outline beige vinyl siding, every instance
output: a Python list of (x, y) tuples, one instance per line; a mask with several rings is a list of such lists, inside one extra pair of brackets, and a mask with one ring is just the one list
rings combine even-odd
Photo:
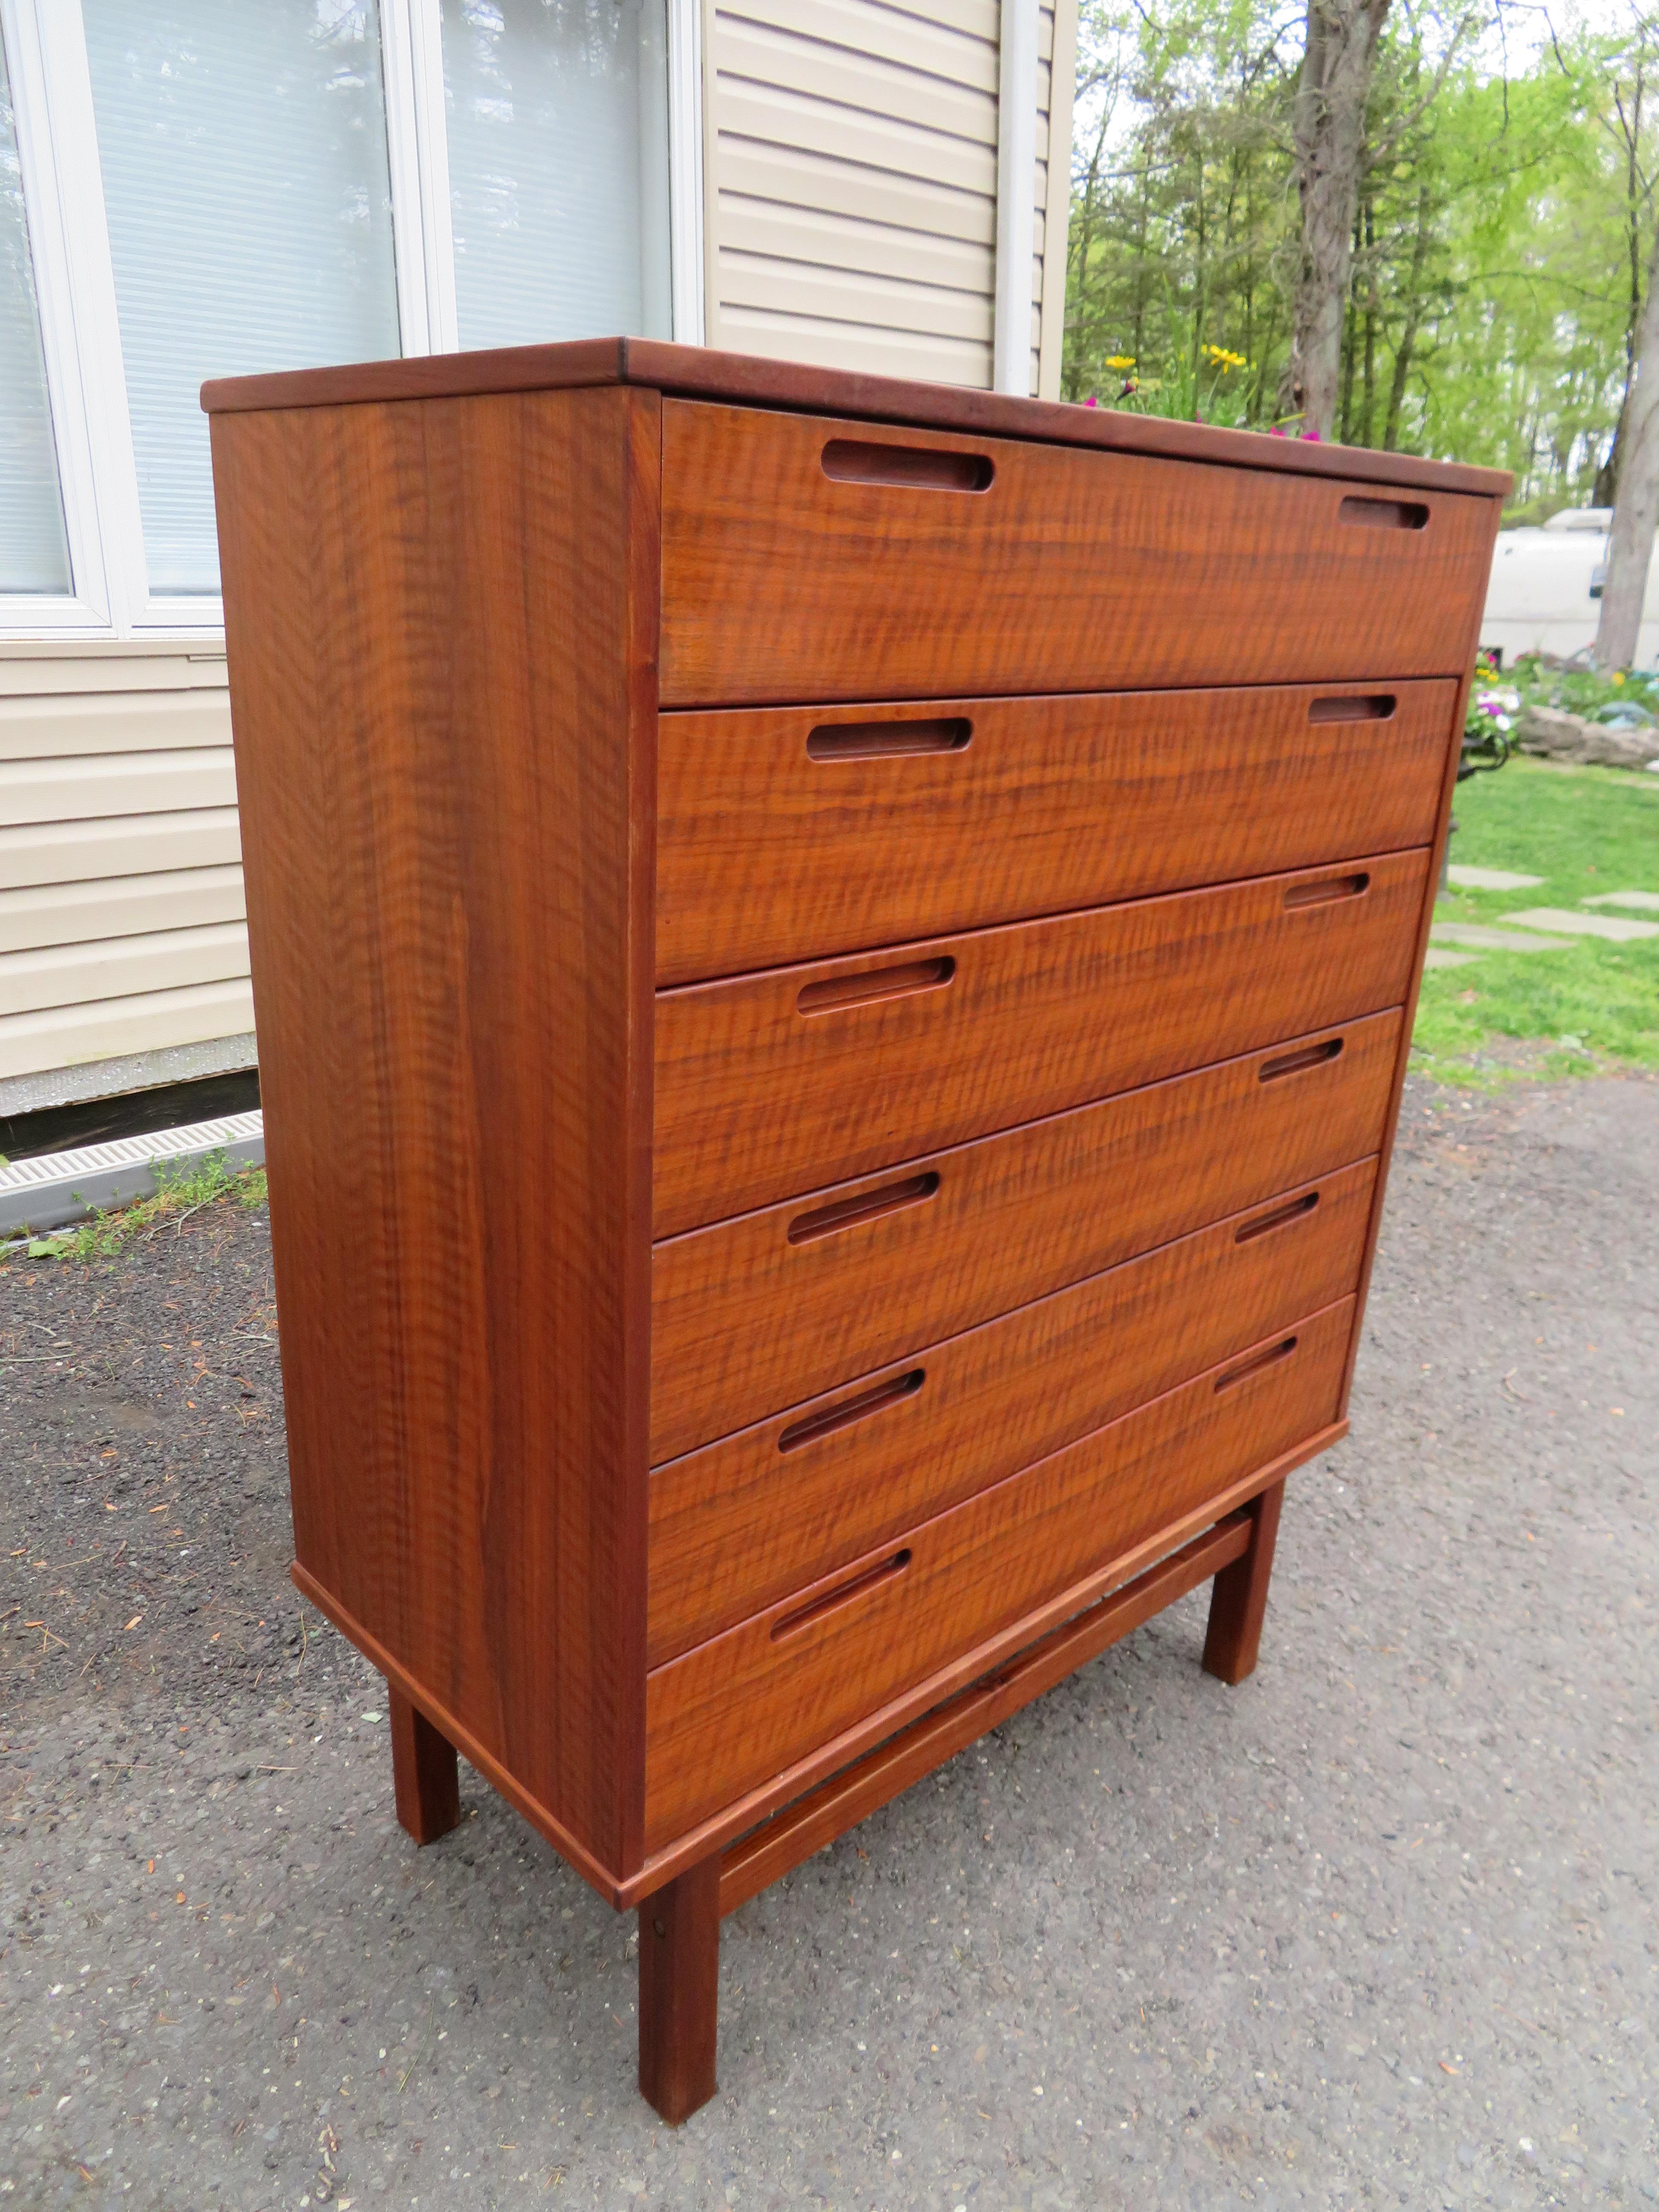
[(729, 349), (839, 368), (983, 387), (991, 380), (996, 191), (998, 27), (997, 0), (928, 0), (907, 9), (865, 0), (707, 0), (705, 73), (709, 343)]
[(9, 647), (0, 658), (0, 1080), (245, 1034), (252, 1027), (233, 761), (222, 658), (134, 648), (43, 647)]
[[(992, 382), (995, 262), (1000, 8), (997, 0), (921, 0), (914, 7), (884, 6), (876, 0), (705, 0), (708, 341), (729, 349), (841, 368), (984, 387)], [(1033, 252), (1031, 390), (1052, 395), (1059, 387), (1076, 0), (1040, 7)], [(1057, 284), (1045, 292), (1046, 238), (1058, 234)], [(1060, 151), (1050, 178), (1050, 137)]]
[(251, 990), (245, 978), (228, 982), (112, 999), (88, 1006), (71, 1006), (33, 1014), (0, 1018), (0, 1078), (133, 1056), (251, 1032), (253, 1027)]
[(44, 940), (59, 947), (107, 940), (130, 930), (145, 933), (246, 919), (241, 866), (234, 863), (0, 890), (0, 953), (36, 950)]
[(177, 816), (123, 816), (99, 821), (37, 823), (0, 831), (0, 890), (44, 888), (100, 878), (144, 875), (162, 871), (194, 870), (240, 862), (240, 836), (234, 808), (202, 809)]

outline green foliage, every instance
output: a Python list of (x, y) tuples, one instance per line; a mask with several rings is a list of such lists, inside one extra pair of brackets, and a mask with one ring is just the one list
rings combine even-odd
[[(1561, 46), (1548, 39), (1525, 74), (1505, 78), (1476, 40), (1480, 19), (1454, 0), (1441, 12), (1390, 10), (1375, 68), (1346, 326), (1340, 436), (1346, 441), (1487, 463), (1516, 472), (1516, 502), (1533, 519), (1590, 497), (1612, 446), (1626, 387), (1630, 340), (1654, 234), (1649, 180), (1659, 35), (1642, 24), (1622, 40), (1583, 33)], [(1300, 11), (1273, 11), (1261, 0), (1182, 0), (1152, 11), (1126, 0), (1084, 0), (1067, 280), (1065, 395), (1265, 428), (1278, 422), (1289, 340), (1289, 289), (1299, 231), (1291, 117), (1303, 37)], [(1243, 358), (1227, 377), (1203, 374), (1213, 347)], [(1131, 361), (1139, 391), (1117, 401)]]
[(155, 1167), (155, 1194), (118, 1212), (94, 1212), (88, 1219), (57, 1233), (32, 1239), (26, 1248), (30, 1259), (58, 1258), (85, 1263), (116, 1256), (125, 1244), (142, 1233), (159, 1230), (171, 1220), (180, 1228), (185, 1218), (216, 1202), (229, 1200), (249, 1210), (267, 1202), (266, 1176), (264, 1168), (231, 1168), (222, 1150), (216, 1150), (179, 1168), (160, 1160)]
[[(1493, 1049), (1493, 1039), (1531, 1041), (1555, 1048), (1532, 1056), (1528, 1071), (1550, 1075), (1589, 1072), (1608, 1063), (1659, 1068), (1659, 939), (1620, 944), (1582, 938), (1562, 949), (1513, 953), (1486, 950), (1469, 966), (1431, 970), (1425, 976), (1413, 1042), (1413, 1067), (1445, 1080), (1480, 1085), (1510, 1079), (1518, 1069)], [(1507, 913), (1540, 905), (1571, 908), (1599, 892), (1639, 888), (1659, 892), (1659, 779), (1590, 768), (1571, 768), (1522, 759), (1459, 787), (1452, 861), (1537, 875), (1542, 885), (1501, 893), (1455, 888), (1437, 905), (1436, 919), (1501, 925)]]
[(1502, 681), (1514, 688), (1523, 702), (1541, 704), (1592, 720), (1607, 709), (1632, 704), (1659, 719), (1659, 675), (1636, 671), (1602, 672), (1589, 668), (1554, 666), (1532, 656), (1523, 656), (1504, 672)]
[[(1209, 420), (1218, 399), (1227, 418), (1255, 424), (1271, 417), (1273, 376), (1289, 337), (1286, 308), (1274, 270), (1292, 234), (1285, 191), (1291, 56), (1281, 22), (1252, 0), (1206, 8), (1184, 0), (1154, 20), (1113, 0), (1085, 0), (1079, 29), (1080, 64), (1063, 386), (1068, 398), (1113, 399), (1132, 363), (1141, 410)], [(1239, 356), (1240, 366), (1224, 374), (1206, 346)]]

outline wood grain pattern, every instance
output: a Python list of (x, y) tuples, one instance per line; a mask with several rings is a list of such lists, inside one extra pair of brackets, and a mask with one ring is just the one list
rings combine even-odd
[(388, 1718), (393, 1768), (395, 1807), (399, 1824), (418, 1845), (427, 1845), (453, 1829), (459, 1821), (459, 1771), (455, 1748), (397, 1688), (388, 1686)]
[(395, 359), (209, 380), (201, 386), (200, 404), (210, 416), (475, 398), (627, 384), (625, 338), (598, 337), (558, 343), (405, 356)]
[(654, 1470), (652, 1477), (647, 1662), (654, 1667), (1067, 1444), (1357, 1287), (1376, 1164), (1368, 1159), (1054, 1294)]
[(301, 1589), (386, 1676), (398, 1818), (422, 1841), (456, 1821), (459, 1750), (613, 1904), (641, 1902), (640, 2085), (674, 2122), (714, 2093), (720, 1911), (1208, 1573), (1218, 1576), (1205, 1663), (1232, 1680), (1255, 1662), (1284, 1474), (1338, 1437), (1431, 900), (1481, 584), (1505, 479), (1490, 473), (616, 339), (232, 382), (210, 388)]
[(722, 1916), (729, 1914), (1017, 1711), (1237, 1559), (1250, 1542), (1251, 1516), (1240, 1510), (1050, 1633), (988, 1680), (952, 1698), (729, 1846), (720, 1860), (720, 1907)]
[[(792, 1243), (788, 1229), (803, 1210), (850, 1206), (894, 1187), (892, 1171), (659, 1243), (653, 1255), (652, 1461), (657, 1464), (1016, 1307), (1376, 1152), (1401, 1032), (1398, 1014), (1386, 1013), (1250, 1055), (904, 1165), (899, 1183), (939, 1178), (931, 1198), (858, 1220), (841, 1231)], [(1340, 1036), (1343, 1051), (1270, 1083), (1261, 1077), (1273, 1060)]]
[(1246, 1680), (1256, 1667), (1284, 1494), (1283, 1482), (1264, 1490), (1249, 1510), (1249, 1541), (1238, 1561), (1216, 1577), (1202, 1660), (1205, 1670), (1233, 1686)]
[[(651, 1673), (647, 1684), (647, 1848), (654, 1852), (1007, 1623), (1016, 1620), (1333, 1419), (1353, 1307), (1349, 1298), (1299, 1322), (1288, 1338), (1257, 1349), (1264, 1363), (1228, 1386), (1251, 1355), (1200, 1377), (908, 1534), (900, 1551), (790, 1599)], [(832, 1602), (840, 1589), (867, 1576), (856, 1595)]]
[(650, 857), (654, 735), (657, 412), (650, 396), (611, 390), (215, 418), (215, 465), (297, 1547), (301, 1568), (614, 1881), (637, 1867), (641, 1848), (652, 971)]
[(1411, 981), (1412, 933), (1424, 892), (1426, 854), (1413, 852), (1359, 857), (1336, 866), (949, 937), (657, 994), (654, 1225), (659, 1237), (1260, 1047), (1276, 1036), (1352, 1019), (1400, 1003)]
[(864, 374), (634, 337), (606, 337), (544, 345), (400, 358), (385, 362), (212, 380), (203, 386), (202, 403), (210, 413), (554, 389), (619, 381), (688, 396), (950, 428), (964, 428), (1117, 451), (1151, 453), (1294, 475), (1336, 476), (1378, 483), (1475, 492), (1497, 501), (1507, 497), (1514, 481), (1506, 472), (1365, 448), (1279, 440), (1257, 434)]
[(639, 1911), (639, 2085), (642, 2095), (670, 2125), (679, 2125), (716, 2093), (720, 1861), (713, 1854), (645, 1899)]
[(657, 977), (665, 985), (1317, 864), (1334, 854), (1427, 846), (1434, 833), (1445, 761), (1453, 746), (1455, 684), (1421, 683), (1388, 687), (1317, 687), (939, 701), (664, 714), (659, 724)]
[[(986, 438), (972, 445), (996, 471), (988, 490), (952, 491), (836, 479), (823, 468), (823, 448), (850, 428), (835, 418), (769, 414), (667, 398), (663, 404), (661, 702), (667, 708), (1330, 680), (1461, 676), (1470, 586), (1490, 539), (1492, 502), (1451, 491), (1426, 494), (1427, 527), (1396, 530), (1358, 526), (1340, 513), (1352, 483)], [(962, 440), (920, 430), (869, 428), (859, 437), (902, 451), (963, 452)]]

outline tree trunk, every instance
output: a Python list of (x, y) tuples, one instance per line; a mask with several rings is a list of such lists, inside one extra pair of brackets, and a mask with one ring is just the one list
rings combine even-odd
[(1364, 328), (1363, 399), (1360, 443), (1369, 448), (1374, 441), (1376, 387), (1376, 342), (1380, 307), (1375, 258), (1375, 205), (1368, 199), (1364, 210), (1364, 242), (1367, 254), (1366, 276), (1366, 301)]
[(1429, 191), (1426, 185), (1419, 187), (1417, 229), (1414, 243), (1403, 326), (1396, 347), (1385, 426), (1384, 449), (1392, 452), (1397, 448), (1401, 410), (1422, 306), (1422, 274), (1426, 259), (1430, 232)]
[(1618, 496), (1610, 539), (1608, 568), (1593, 659), (1603, 672), (1631, 667), (1636, 659), (1641, 617), (1659, 512), (1659, 242), (1657, 239), (1648, 273), (1647, 295), (1638, 327), (1632, 383), (1626, 405)]
[(1629, 282), (1629, 298), (1625, 334), (1626, 371), (1620, 407), (1607, 452), (1596, 473), (1591, 494), (1592, 506), (1615, 507), (1623, 462), (1642, 295), (1639, 251), (1639, 223), (1645, 195), (1639, 167), (1639, 148), (1644, 89), (1643, 68), (1638, 61), (1632, 93), (1631, 112), (1626, 118), (1621, 95), (1615, 99), (1626, 148), (1626, 242)]
[(1301, 214), (1300, 250), (1292, 295), (1292, 331), (1282, 412), (1301, 414), (1304, 436), (1331, 437), (1340, 394), (1342, 337), (1364, 144), (1365, 113), (1376, 42), (1390, 0), (1309, 0), (1305, 49), (1295, 100), (1294, 137)]

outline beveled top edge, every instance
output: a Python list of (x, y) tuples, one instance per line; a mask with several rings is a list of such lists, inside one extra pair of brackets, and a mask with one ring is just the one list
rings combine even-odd
[(1507, 471), (1097, 409), (636, 338), (617, 337), (404, 359), (210, 380), (202, 386), (201, 404), (210, 415), (613, 385), (649, 386), (667, 394), (957, 431), (1502, 498), (1514, 482)]

